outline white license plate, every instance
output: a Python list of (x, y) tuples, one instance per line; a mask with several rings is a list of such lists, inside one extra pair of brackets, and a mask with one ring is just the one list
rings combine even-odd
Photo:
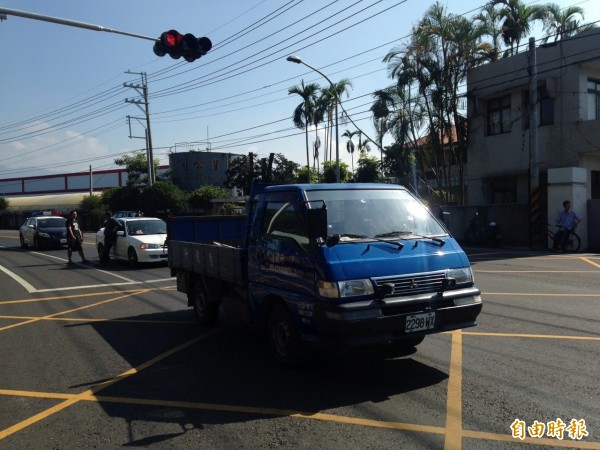
[(429, 313), (426, 313), (407, 316), (406, 320), (405, 329), (405, 333), (410, 333), (424, 330), (433, 329), (435, 324), (435, 315), (434, 311)]
[(67, 240), (65, 239), (60, 239), (60, 243), (62, 244), (66, 244)]

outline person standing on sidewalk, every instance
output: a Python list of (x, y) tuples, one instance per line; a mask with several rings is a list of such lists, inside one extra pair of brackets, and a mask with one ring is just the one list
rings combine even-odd
[(83, 234), (79, 226), (77, 219), (77, 212), (74, 210), (72, 210), (66, 222), (67, 236), (68, 256), (68, 260), (67, 264), (72, 264), (72, 255), (74, 251), (78, 252), (82, 260), (82, 263), (87, 263), (88, 261), (85, 257), (83, 252), (82, 243), (84, 239)]

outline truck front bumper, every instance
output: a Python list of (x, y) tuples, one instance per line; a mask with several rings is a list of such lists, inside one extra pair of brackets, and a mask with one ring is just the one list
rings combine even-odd
[[(303, 336), (306, 341), (354, 346), (381, 344), (426, 334), (430, 334), (475, 326), (477, 317), (481, 311), (482, 305), (479, 289), (473, 287), (432, 294), (404, 297), (393, 297), (377, 300), (340, 304), (329, 302), (317, 302), (316, 315), (318, 336)], [(432, 321), (431, 328), (407, 331), (407, 319), (423, 314), (429, 315)]]

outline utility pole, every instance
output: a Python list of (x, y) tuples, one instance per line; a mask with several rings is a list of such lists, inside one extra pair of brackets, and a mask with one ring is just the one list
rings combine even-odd
[[(138, 73), (127, 71), (128, 74), (136, 74), (141, 76), (142, 81), (142, 85), (137, 85), (125, 83), (123, 85), (124, 87), (133, 88), (142, 96), (143, 100), (129, 99), (125, 99), (125, 103), (133, 103), (145, 113), (146, 125), (146, 131), (145, 135), (146, 141), (148, 172), (148, 185), (154, 184), (155, 180), (154, 164), (150, 122), (150, 118), (148, 96), (147, 77), (145, 72)], [(144, 105), (144, 109), (143, 107), (139, 105)]]
[(538, 133), (538, 106), (537, 83), (537, 69), (535, 39), (530, 37), (529, 42), (528, 60), (529, 82), (529, 166), (530, 183), (529, 187), (530, 203), (530, 218), (529, 231), (530, 243), (533, 244), (535, 239), (540, 238), (537, 236), (541, 231), (541, 225), (540, 221), (541, 213), (541, 205), (539, 179), (539, 156)]

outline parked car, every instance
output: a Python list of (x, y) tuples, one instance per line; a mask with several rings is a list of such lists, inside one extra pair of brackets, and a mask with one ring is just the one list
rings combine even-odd
[[(165, 244), (167, 235), (166, 232), (166, 222), (159, 218), (141, 217), (124, 217), (116, 219), (119, 224), (116, 241), (112, 247), (110, 253), (110, 257), (115, 259), (126, 260), (134, 268), (138, 263), (155, 262), (166, 262), (168, 255), (167, 248)], [(101, 228), (96, 234), (96, 247), (100, 257), (104, 250), (104, 228)]]
[(66, 218), (58, 216), (42, 215), (28, 218), (24, 224), (20, 228), (19, 236), (21, 247), (33, 246), (37, 250), (46, 247), (59, 247), (67, 244)]

